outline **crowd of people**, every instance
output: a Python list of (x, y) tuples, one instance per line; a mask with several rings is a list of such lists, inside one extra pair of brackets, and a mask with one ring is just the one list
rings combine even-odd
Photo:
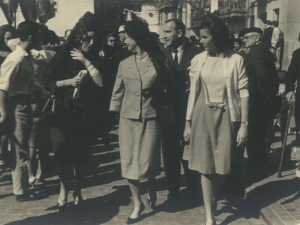
[[(29, 186), (46, 179), (45, 170), (49, 164), (49, 152), (54, 151), (54, 160), (60, 182), (60, 189), (57, 206), (60, 213), (66, 209), (69, 190), (67, 168), (72, 168), (75, 182), (73, 190), (74, 206), (79, 208), (84, 201), (81, 193), (83, 164), (89, 160), (91, 149), (99, 136), (106, 145), (110, 142), (109, 132), (119, 123), (119, 140), (122, 178), (127, 179), (132, 195), (134, 207), (126, 223), (131, 224), (138, 222), (145, 207), (141, 199), (140, 180), (147, 180), (148, 204), (153, 210), (157, 201), (155, 179), (160, 173), (162, 155), (163, 159), (169, 201), (177, 201), (180, 188), (181, 164), (184, 170), (187, 189), (187, 201), (195, 200), (199, 183), (201, 184), (206, 214), (206, 225), (217, 224), (214, 216), (218, 194), (220, 187), (239, 195), (245, 194), (240, 181), (245, 148), (248, 155), (247, 166), (261, 168), (267, 165), (268, 155), (266, 142), (269, 122), (274, 120), (279, 112), (283, 98), (279, 93), (280, 50), (282, 43), (282, 34), (276, 21), (268, 21), (265, 31), (257, 27), (245, 28), (237, 39), (233, 39), (225, 22), (214, 14), (207, 14), (201, 22), (199, 41), (193, 36), (187, 39), (185, 24), (179, 19), (169, 19), (163, 24), (163, 37), (150, 31), (146, 22), (132, 13), (132, 19), (119, 27), (118, 31), (105, 32), (94, 14), (87, 12), (76, 24), (74, 28), (66, 31), (66, 41), (55, 36), (46, 26), (30, 21), (21, 22), (17, 29), (9, 25), (0, 26), (0, 57), (1, 61), (0, 92), (1, 168), (10, 166), (12, 170), (13, 190), (17, 202), (30, 199)], [(286, 98), (289, 103), (294, 100), (295, 81), (299, 78), (299, 51), (295, 51), (286, 79)]]

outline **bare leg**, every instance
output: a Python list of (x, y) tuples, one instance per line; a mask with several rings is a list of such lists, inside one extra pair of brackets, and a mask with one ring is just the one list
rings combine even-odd
[(60, 180), (60, 192), (59, 196), (58, 201), (59, 204), (68, 202), (67, 201), (68, 191), (68, 179), (67, 175), (66, 166), (65, 166), (59, 165), (61, 166), (57, 166), (58, 175)]
[(29, 179), (29, 183), (33, 185), (35, 181), (35, 178), (33, 170), (34, 170), (34, 164), (36, 159), (36, 155), (35, 148), (29, 148), (29, 162), (27, 164)]
[(139, 217), (139, 212), (142, 204), (143, 204), (141, 200), (140, 191), (140, 184), (139, 180), (134, 180), (128, 179), (129, 185), (133, 198), (134, 204), (134, 208), (130, 216), (131, 219), (135, 219)]
[(206, 212), (206, 225), (213, 225), (215, 220), (214, 221), (213, 212), (213, 205), (214, 199), (219, 190), (219, 189), (225, 178), (225, 176), (224, 175), (214, 174), (203, 174), (201, 177), (201, 182), (203, 194), (204, 204)]

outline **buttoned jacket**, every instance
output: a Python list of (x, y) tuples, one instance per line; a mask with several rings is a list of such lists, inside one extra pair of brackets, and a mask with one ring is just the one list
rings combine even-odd
[[(224, 59), (222, 64), (224, 77), (227, 90), (227, 95), (231, 120), (232, 121), (240, 121), (241, 117), (241, 112), (240, 97), (249, 97), (248, 88), (248, 77), (247, 77), (243, 59), (240, 55), (229, 52), (225, 54), (222, 52), (222, 56)], [(190, 91), (188, 102), (186, 120), (191, 120), (194, 107), (197, 99), (200, 92), (201, 84), (201, 69), (208, 55), (206, 51), (202, 53), (195, 56), (191, 62), (190, 75), (191, 84)]]
[(127, 58), (120, 63), (112, 95), (110, 106), (110, 111), (115, 111), (120, 112), (120, 116), (124, 118), (136, 119), (143, 118), (153, 118), (157, 116), (158, 105), (157, 92), (157, 74), (154, 66), (151, 61), (144, 67), (138, 69), (135, 61), (135, 57), (134, 55)]

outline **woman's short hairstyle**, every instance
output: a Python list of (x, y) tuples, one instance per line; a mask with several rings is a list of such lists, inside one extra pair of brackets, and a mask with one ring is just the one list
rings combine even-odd
[(4, 40), (4, 35), (8, 32), (10, 32), (13, 36), (14, 39), (16, 36), (17, 31), (16, 31), (15, 27), (12, 26), (7, 24), (8, 25), (4, 25), (0, 27), (0, 47), (2, 50), (6, 48), (6, 46)]
[(200, 31), (202, 29), (207, 29), (210, 33), (212, 36), (215, 46), (222, 51), (224, 51), (228, 48), (229, 42), (229, 31), (227, 26), (225, 22), (220, 18), (214, 15), (210, 14), (206, 16), (205, 16), (201, 23), (200, 27)]

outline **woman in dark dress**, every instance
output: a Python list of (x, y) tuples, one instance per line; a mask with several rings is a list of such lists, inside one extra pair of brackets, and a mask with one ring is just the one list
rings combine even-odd
[(102, 61), (99, 54), (101, 39), (98, 25), (94, 14), (87, 12), (79, 21), (75, 26), (68, 38), (66, 43), (59, 53), (57, 53), (51, 61), (44, 74), (44, 84), (46, 89), (54, 94), (56, 98), (56, 115), (49, 121), (50, 129), (50, 135), (52, 143), (52, 147), (55, 153), (55, 160), (60, 181), (60, 192), (57, 204), (60, 212), (66, 207), (69, 188), (67, 187), (68, 178), (66, 174), (66, 166), (71, 166), (74, 168), (75, 184), (73, 195), (74, 199), (74, 205), (78, 206), (82, 204), (81, 187), (81, 182), (82, 164), (89, 159), (91, 147), (96, 140), (98, 134), (99, 124), (99, 111), (101, 95), (101, 87), (103, 87), (103, 70)]

